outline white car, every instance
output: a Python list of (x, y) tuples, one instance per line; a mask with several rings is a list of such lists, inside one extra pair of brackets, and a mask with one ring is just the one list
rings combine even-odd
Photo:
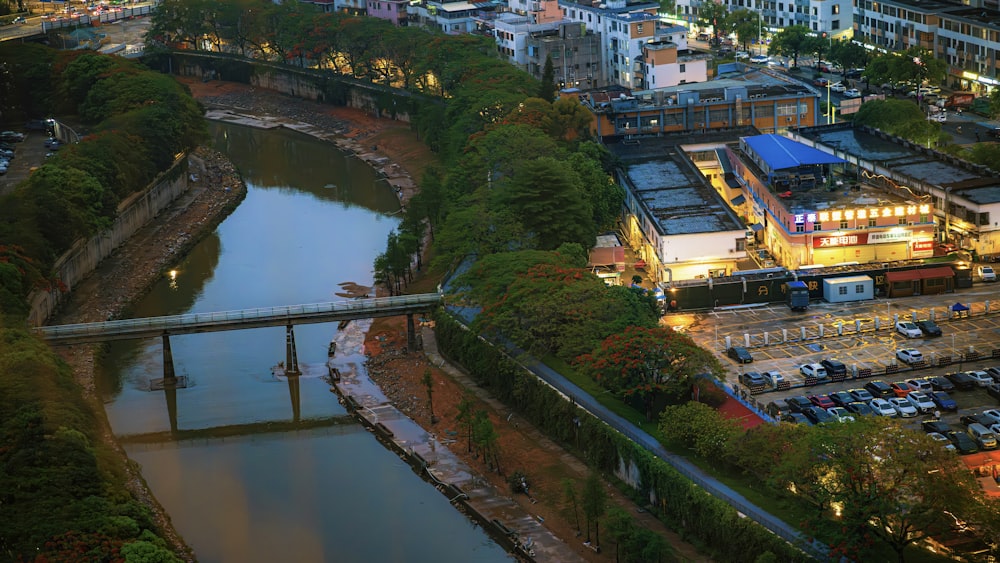
[(770, 59), (767, 55), (754, 55), (748, 60), (752, 63), (763, 64), (768, 63)]
[(842, 93), (847, 91), (847, 87), (840, 82), (836, 82), (830, 86), (830, 89), (834, 92)]
[(843, 407), (831, 407), (826, 409), (826, 411), (840, 422), (853, 422), (855, 419), (851, 412)]
[(919, 338), (923, 336), (923, 333), (915, 323), (906, 321), (898, 321), (895, 326), (896, 332), (908, 338)]
[(858, 89), (851, 88), (845, 91), (843, 95), (847, 98), (860, 98), (862, 94)]
[(993, 420), (995, 422), (991, 426), (995, 425), (1000, 424), (1000, 410), (996, 409), (988, 409), (981, 412), (981, 414)]
[(940, 123), (947, 123), (947, 114), (943, 112), (939, 112), (935, 113), (928, 114), (928, 120)]
[(980, 278), (984, 282), (997, 282), (997, 276), (995, 270), (990, 266), (980, 266), (976, 269)]
[(993, 379), (986, 371), (976, 370), (974, 371), (966, 371), (965, 374), (976, 382), (976, 385), (980, 387), (986, 387), (986, 386), (994, 383)]
[(937, 432), (929, 432), (927, 436), (943, 445), (945, 449), (954, 451), (956, 448), (946, 436)]
[(909, 379), (905, 381), (912, 391), (917, 391), (925, 393), (932, 392), (934, 389), (930, 382), (925, 379)]
[(900, 418), (909, 418), (917, 416), (918, 412), (916, 408), (911, 404), (907, 398), (895, 397), (888, 399), (889, 403), (896, 412)]
[(735, 54), (735, 59), (738, 60), (744, 59), (748, 59), (750, 58), (750, 54), (748, 52), (744, 51), (737, 51)]
[(800, 366), (800, 372), (804, 377), (827, 378), (827, 373), (825, 367), (818, 363), (811, 363), (809, 364), (804, 364)]
[(889, 417), (897, 417), (897, 412), (891, 403), (884, 399), (877, 398), (872, 400), (868, 403), (871, 408), (877, 415)]
[(929, 413), (934, 411), (937, 407), (931, 398), (921, 391), (913, 391), (906, 395), (906, 400), (921, 413)]
[(896, 358), (901, 361), (907, 364), (913, 364), (923, 362), (923, 357), (921, 351), (914, 349), (902, 349), (896, 351)]

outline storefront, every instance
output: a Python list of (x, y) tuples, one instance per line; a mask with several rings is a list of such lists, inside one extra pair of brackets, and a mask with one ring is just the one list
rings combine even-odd
[(954, 291), (954, 282), (955, 272), (950, 266), (940, 266), (938, 267), (900, 271), (887, 272), (885, 276), (888, 297), (899, 297), (936, 294)]
[(996, 498), (1000, 497), (1000, 455), (1000, 451), (994, 451), (962, 456), (961, 458), (968, 468), (972, 471), (987, 497)]
[(865, 263), (870, 262), (904, 260), (914, 258), (929, 257), (933, 255), (933, 233), (916, 232), (912, 230), (895, 228), (884, 231), (870, 232), (863, 231), (829, 235), (813, 235), (811, 264), (833, 265), (849, 262)]

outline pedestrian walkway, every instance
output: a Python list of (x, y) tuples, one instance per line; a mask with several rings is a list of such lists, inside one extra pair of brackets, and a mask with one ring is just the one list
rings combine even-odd
[[(353, 321), (349, 328), (337, 333), (337, 357), (329, 365), (339, 371), (340, 380), (335, 383), (335, 389), (351, 411), (383, 441), (426, 475), (452, 502), (464, 505), (490, 534), (507, 549), (530, 561), (565, 563), (584, 561), (571, 548), (547, 529), (532, 515), (526, 512), (507, 495), (498, 490), (449, 450), (448, 445), (456, 441), (438, 437), (422, 428), (391, 404), (379, 388), (366, 374), (362, 349), (364, 336), (371, 324), (370, 320)], [(424, 327), (423, 332), (424, 346), (432, 362), (455, 377), (465, 377), (460, 370), (444, 362), (437, 352), (432, 329)], [(464, 384), (471, 390), (479, 389), (469, 379)]]

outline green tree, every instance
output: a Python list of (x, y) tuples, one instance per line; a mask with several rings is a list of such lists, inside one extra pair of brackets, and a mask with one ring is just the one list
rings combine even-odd
[(963, 153), (963, 157), (967, 160), (974, 163), (984, 165), (995, 171), (1000, 172), (1000, 144), (994, 143), (977, 143)]
[(769, 53), (793, 58), (793, 66), (797, 67), (799, 55), (810, 53), (814, 51), (815, 38), (811, 36), (808, 28), (802, 25), (792, 25), (782, 30), (775, 34), (769, 46)]
[(473, 440), (473, 429), (475, 417), (475, 402), (472, 396), (466, 392), (458, 404), (455, 419), (468, 439), (468, 452), (472, 452)]
[(555, 74), (551, 56), (547, 54), (543, 70), (538, 97), (550, 103), (555, 100), (557, 90), (555, 82)]
[(742, 46), (744, 50), (748, 50), (751, 43), (760, 39), (762, 28), (759, 13), (745, 8), (742, 8), (729, 13), (727, 20), (727, 28), (736, 34), (738, 43)]
[(436, 418), (434, 414), (433, 403), (433, 386), (434, 384), (431, 370), (427, 367), (423, 373), (421, 382), (425, 387), (428, 400), (428, 407), (432, 424), (436, 422)]
[(906, 100), (887, 99), (864, 102), (854, 117), (854, 123), (874, 127), (887, 133), (899, 136), (921, 144), (935, 144), (943, 141), (940, 124), (928, 120), (921, 109), (916, 105)]
[[(599, 549), (600, 547), (600, 519), (606, 514), (608, 499), (603, 482), (597, 473), (591, 472), (585, 481), (582, 496), (582, 507), (587, 523), (586, 542), (594, 544)], [(591, 533), (592, 527), (594, 531), (593, 537)]]
[(679, 405), (668, 406), (660, 415), (659, 428), (669, 440), (682, 443), (691, 448), (704, 459), (718, 458), (728, 450), (736, 439), (744, 433), (742, 426), (738, 422), (726, 418), (715, 409), (702, 403), (692, 401)]
[(569, 503), (571, 505), (573, 513), (574, 526), (578, 533), (580, 532), (578, 501), (578, 495), (575, 481), (569, 478), (562, 479), (563, 495), (564, 501)]
[(724, 4), (710, 0), (702, 3), (698, 10), (698, 25), (704, 27), (712, 27), (714, 43), (718, 44), (720, 35), (725, 32), (728, 9)]
[(698, 346), (691, 338), (668, 327), (658, 327), (648, 328), (632, 326), (619, 333), (610, 334), (594, 351), (577, 358), (575, 364), (603, 387), (624, 398), (635, 396), (643, 402), (647, 419), (652, 420), (654, 414), (652, 409), (655, 398), (664, 394), (676, 397), (686, 394), (690, 389), (694, 375), (708, 372), (721, 376), (723, 370), (715, 356)]
[(624, 555), (626, 561), (632, 560), (630, 551), (631, 541), (638, 533), (638, 528), (634, 519), (631, 515), (618, 505), (613, 505), (608, 509), (605, 528), (605, 532), (610, 540), (615, 543), (615, 560), (620, 562)]
[(851, 40), (842, 39), (833, 42), (829, 55), (830, 61), (840, 65), (845, 76), (847, 71), (852, 68), (865, 68), (868, 60), (868, 50)]
[(596, 236), (596, 228), (593, 222), (593, 210), (587, 198), (579, 175), (568, 162), (547, 156), (543, 156), (522, 163), (499, 196), (502, 202), (511, 208), (515, 215), (520, 217), (525, 227), (534, 235), (538, 249), (554, 249), (566, 242), (576, 242), (588, 248), (593, 246)]
[(495, 471), (499, 474), (503, 473), (500, 465), (499, 434), (485, 410), (477, 410), (473, 416), (472, 430), (473, 440), (487, 467)]

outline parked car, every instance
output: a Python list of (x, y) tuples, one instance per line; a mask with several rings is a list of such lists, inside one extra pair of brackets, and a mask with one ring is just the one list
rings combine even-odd
[(802, 413), (814, 424), (820, 424), (832, 422), (836, 419), (821, 407), (812, 406), (803, 410)]
[(812, 404), (823, 409), (827, 409), (836, 406), (829, 396), (825, 395), (809, 395), (808, 398)]
[(919, 391), (915, 391), (910, 393), (906, 396), (906, 400), (921, 413), (929, 413), (934, 411), (937, 407), (933, 400), (925, 393)]
[(888, 399), (889, 404), (893, 407), (900, 418), (909, 418), (917, 416), (918, 411), (906, 398), (898, 397), (893, 397)]
[(986, 390), (988, 395), (1000, 401), (1000, 384), (992, 384), (987, 386)]
[(926, 336), (935, 337), (941, 336), (942, 332), (940, 328), (934, 321), (928, 320), (923, 320), (915, 323)]
[(843, 94), (845, 98), (860, 98), (862, 94), (857, 88), (847, 89)]
[(766, 55), (755, 55), (749, 58), (751, 63), (764, 64), (769, 62), (769, 57)]
[(954, 431), (947, 434), (948, 437), (956, 448), (959, 454), (965, 455), (977, 453), (979, 450), (978, 444), (970, 436), (964, 432)]
[(1000, 383), (1000, 367), (988, 367), (983, 370), (992, 377), (995, 383)]
[(874, 416), (876, 414), (867, 403), (856, 401), (847, 404), (845, 407), (851, 413), (861, 416)]
[(15, 17), (12, 21), (13, 24), (23, 24), (27, 21), (25, 17), (23, 16), (17, 16), (19, 17)]
[(870, 392), (873, 398), (881, 398), (891, 396), (893, 395), (891, 386), (887, 383), (881, 380), (874, 380), (867, 382), (863, 387)]
[(967, 427), (972, 424), (979, 424), (985, 426), (987, 426), (995, 423), (992, 418), (981, 413), (971, 413), (963, 415), (959, 419), (961, 423)]
[(845, 391), (838, 391), (829, 394), (830, 398), (836, 406), (845, 407), (848, 403), (856, 401), (855, 399), (849, 392)]
[(789, 412), (797, 413), (801, 412), (812, 405), (811, 401), (807, 398), (803, 396), (793, 396), (795, 397), (786, 398), (785, 401)]
[(787, 413), (781, 416), (780, 421), (783, 422), (793, 424), (800, 424), (811, 425), (812, 423), (803, 413), (795, 412), (790, 412), (792, 413)]
[(777, 387), (781, 384), (785, 382), (783, 375), (777, 371), (772, 370), (770, 371), (766, 371), (761, 374), (770, 385)]
[(906, 321), (900, 321), (895, 324), (896, 332), (908, 338), (919, 338), (923, 336), (923, 333), (915, 323)]
[(996, 424), (1000, 424), (1000, 410), (996, 409), (987, 409), (983, 410), (981, 414), (992, 419), (992, 423), (985, 426), (991, 426)]
[(995, 450), (998, 446), (996, 435), (987, 427), (981, 424), (974, 423), (969, 425), (966, 430), (969, 435), (974, 439), (981, 450)]
[(841, 93), (845, 92), (848, 89), (845, 85), (840, 82), (836, 82), (830, 86), (831, 91)]
[(851, 422), (855, 421), (855, 417), (846, 408), (842, 407), (832, 407), (825, 410), (838, 422)]
[(757, 372), (747, 372), (739, 375), (739, 379), (740, 383), (748, 387), (761, 386), (767, 385), (767, 380), (763, 376), (763, 375)]
[(891, 391), (894, 396), (904, 398), (912, 391), (909, 385), (904, 381), (894, 382), (890, 384)]
[(955, 390), (955, 385), (948, 379), (944, 377), (940, 376), (935, 376), (928, 378), (928, 380), (932, 386), (935, 391), (951, 391)]
[(935, 432), (931, 432), (927, 434), (927, 436), (937, 442), (941, 443), (945, 448), (953, 451), (957, 451), (956, 447), (945, 435)]
[(977, 386), (977, 382), (965, 373), (963, 372), (956, 372), (952, 373), (949, 373), (945, 375), (954, 385), (957, 390), (969, 390), (973, 389)]
[(907, 379), (905, 383), (909, 386), (912, 391), (919, 391), (927, 393), (933, 391), (933, 388), (928, 380), (924, 379), (915, 379)]
[(753, 357), (747, 349), (743, 347), (731, 347), (727, 349), (727, 356), (739, 363), (749, 363), (753, 362)]
[(897, 417), (897, 412), (891, 403), (884, 399), (876, 398), (868, 404), (877, 415), (889, 417)]
[(829, 359), (824, 359), (819, 363), (825, 368), (827, 376), (846, 376), (847, 372), (847, 368), (845, 364), (837, 360)]
[(913, 349), (901, 349), (896, 351), (896, 358), (901, 361), (907, 364), (913, 364), (923, 362), (923, 355), (919, 350)]
[(735, 54), (735, 59), (737, 60), (748, 59), (750, 58), (750, 54), (748, 52), (744, 51), (737, 51)]
[(997, 282), (997, 275), (993, 267), (989, 266), (978, 266), (977, 271), (978, 277), (984, 282)]
[(938, 409), (948, 411), (957, 411), (957, 404), (954, 399), (952, 399), (948, 393), (944, 391), (933, 391), (928, 393), (928, 397), (932, 400)]
[(929, 113), (927, 118), (929, 121), (933, 121), (939, 123), (947, 123), (947, 113), (943, 112), (938, 112), (936, 113)]
[(986, 371), (978, 370), (971, 370), (963, 372), (965, 375), (974, 380), (975, 384), (980, 387), (985, 387), (990, 384), (995, 383), (993, 379)]
[(855, 388), (847, 390), (854, 399), (856, 401), (867, 403), (875, 398), (870, 391), (864, 388)]
[(831, 82), (827, 79), (822, 77), (818, 78), (817, 78), (813, 81), (813, 85), (821, 87), (825, 87)]
[(932, 419), (928, 420), (921, 421), (921, 428), (926, 432), (937, 432), (946, 435), (954, 430), (948, 423), (939, 419)]
[(845, 78), (850, 79), (860, 79), (864, 71), (864, 68), (853, 68), (847, 70), (844, 74)]
[(811, 363), (809, 364), (804, 364), (800, 366), (800, 372), (803, 376), (808, 377), (818, 378), (822, 379), (827, 377), (826, 369), (820, 363)]

